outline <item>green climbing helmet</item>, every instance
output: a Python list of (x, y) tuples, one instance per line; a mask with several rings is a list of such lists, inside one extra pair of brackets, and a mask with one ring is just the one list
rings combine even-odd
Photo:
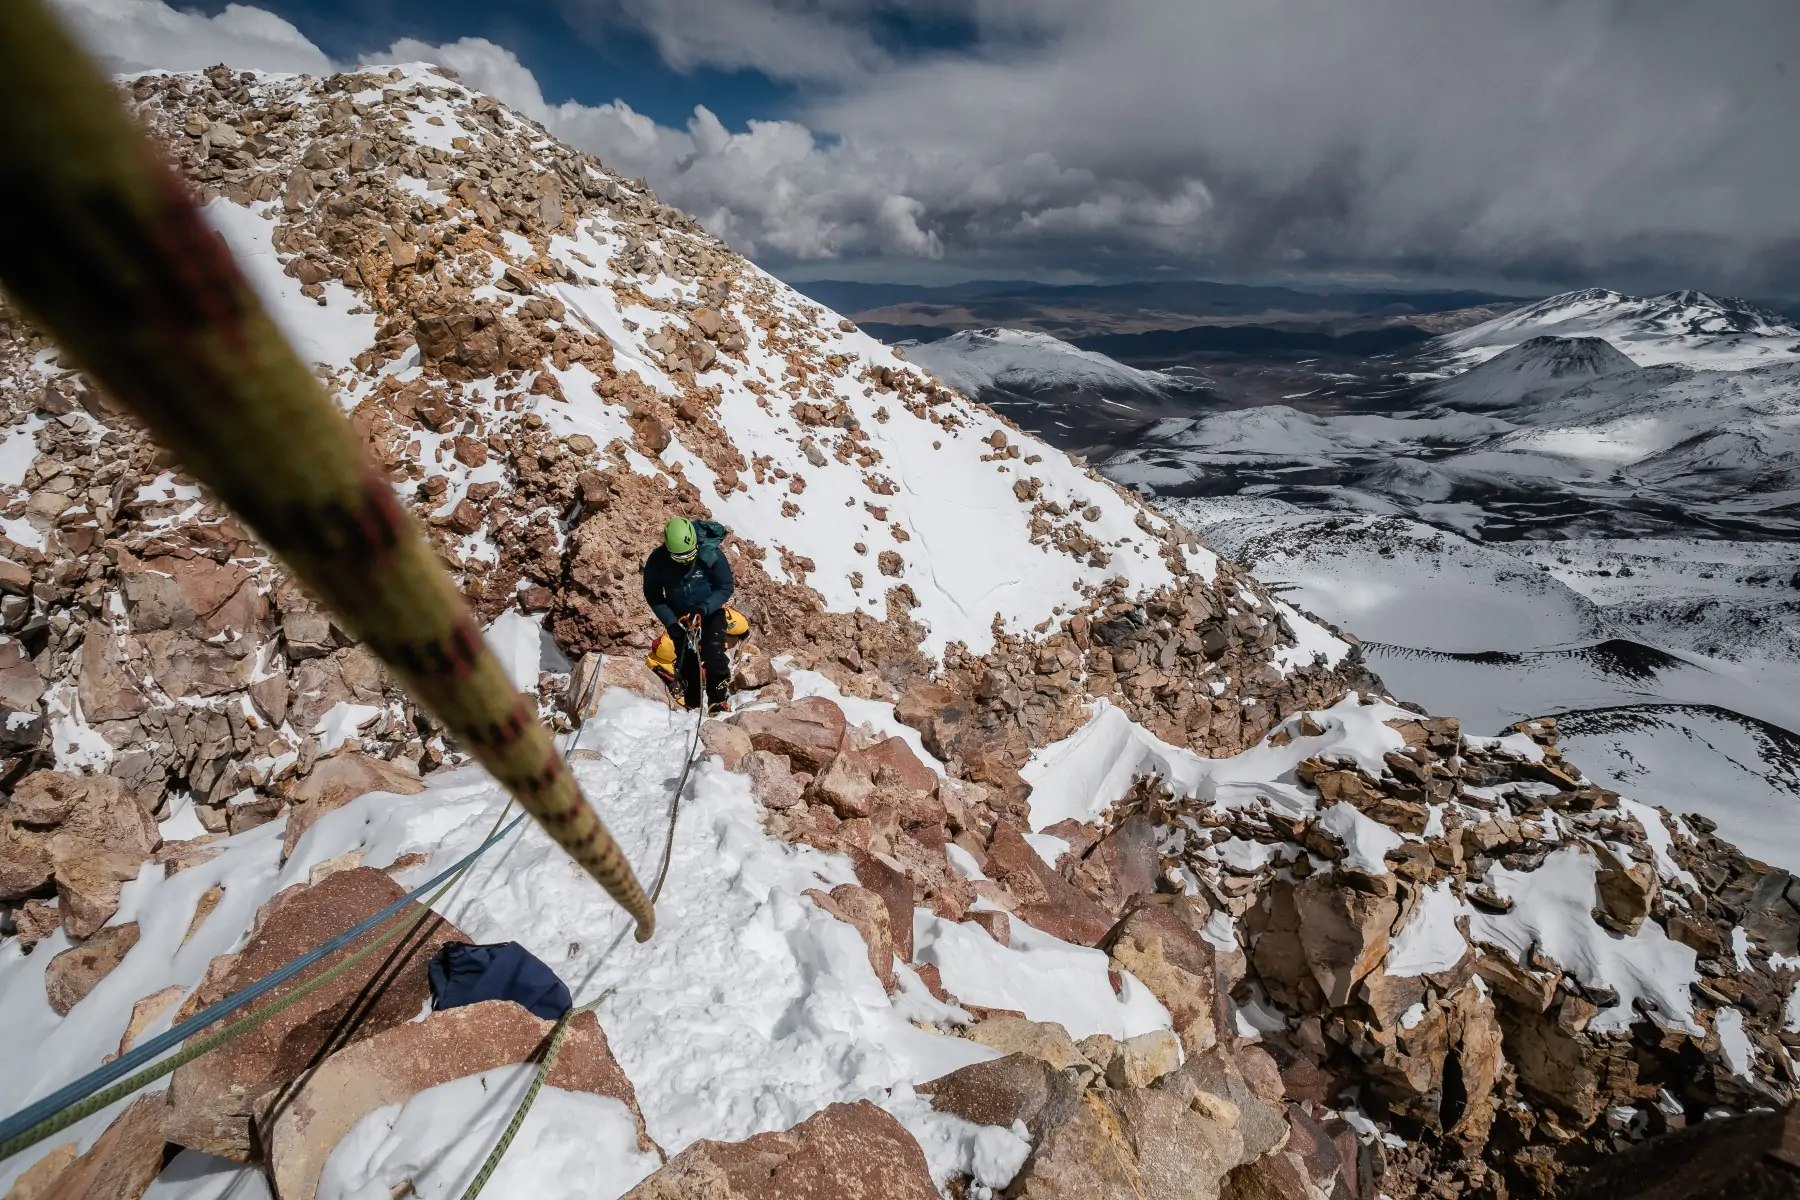
[(698, 542), (693, 523), (689, 519), (677, 517), (669, 520), (664, 527), (664, 542), (672, 558), (679, 562), (690, 562), (696, 557)]

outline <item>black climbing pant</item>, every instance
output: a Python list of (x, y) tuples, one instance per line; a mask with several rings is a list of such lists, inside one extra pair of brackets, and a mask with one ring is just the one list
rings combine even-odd
[(701, 705), (699, 668), (703, 660), (708, 703), (717, 704), (726, 701), (732, 668), (725, 649), (726, 616), (723, 609), (703, 617), (699, 634), (700, 654), (697, 659), (688, 643), (689, 633), (684, 628), (678, 641), (677, 673), (682, 686), (685, 702), (691, 710)]

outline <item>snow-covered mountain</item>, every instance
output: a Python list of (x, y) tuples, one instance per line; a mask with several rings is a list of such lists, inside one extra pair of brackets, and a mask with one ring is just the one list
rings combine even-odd
[(1181, 381), (1167, 373), (1134, 369), (1096, 352), (1084, 350), (1049, 334), (1023, 329), (992, 328), (962, 331), (929, 343), (902, 343), (907, 359), (931, 371), (939, 380), (973, 397), (992, 387), (1015, 391), (1045, 391), (1064, 389), (1159, 396), (1182, 390)]
[(1716, 299), (1699, 291), (1683, 290), (1645, 299), (1597, 288), (1559, 294), (1490, 321), (1448, 335), (1439, 341), (1444, 351), (1476, 362), (1540, 336), (1603, 338), (1640, 367), (1674, 363), (1729, 371), (1800, 358), (1800, 330), (1779, 316), (1735, 298)]
[[(605, 897), (529, 824), (439, 901), (432, 939), (522, 943), (596, 1009), (571, 1036), (489, 1194), (764, 1200), (786, 1195), (1129, 1197), (1195, 1194), (1396, 1197), (1521, 1194), (1682, 1116), (1749, 1110), (1792, 1093), (1783, 1046), (1796, 928), (1783, 877), (1687, 820), (1590, 782), (1543, 721), (1494, 734), (1407, 706), (1367, 670), (1359, 644), (1204, 547), (1175, 522), (749, 265), (679, 212), (439, 69), (413, 64), (318, 79), (226, 70), (134, 78), (125, 89), (303, 354), (314, 361), (569, 750), (578, 779), (646, 880), (671, 847), (656, 939), (639, 947)], [(481, 843), (506, 801), (218, 508), (14, 313), (0, 324), (1, 625), (0, 1008), (14, 1050), (0, 1064), (0, 1112), (12, 1112), (401, 896)], [(0, 1165), (0, 1187), (36, 1197), (118, 1180), (117, 1196), (457, 1196), (511, 1115), (549, 1025), (506, 1003), (427, 1012), (426, 948), (344, 977), (248, 1036)], [(736, 665), (737, 713), (696, 727), (638, 662), (653, 633), (634, 573), (673, 514), (720, 518), (753, 637)], [(1562, 635), (1597, 635), (1605, 606), (1526, 569), (1491, 573), (1501, 591), (1554, 597)], [(1451, 547), (1432, 605), (1470, 607), (1478, 590), (1450, 577), (1483, 565)], [(1328, 606), (1368, 582), (1350, 569), (1304, 593)], [(678, 807), (671, 795), (695, 736), (704, 751)], [(595, 683), (594, 712), (567, 711)]]
[(1800, 667), (1800, 551), (1793, 522), (1800, 370), (1793, 360), (1794, 331), (1767, 313), (1685, 292), (1643, 301), (1596, 290), (1557, 297), (1442, 340), (1399, 405), (1386, 396), (1368, 412), (1310, 413), (1276, 406), (1153, 426), (1142, 446), (1103, 465), (1113, 477), (1168, 496), (1164, 509), (1306, 607), (1360, 632), (1371, 662), (1396, 691), (1491, 730), (1529, 716), (1553, 715), (1612, 785), (1672, 800), (1681, 794), (1737, 797), (1710, 810), (1727, 836), (1757, 840), (1769, 858), (1800, 866), (1800, 844), (1763, 831), (1790, 824), (1797, 791), (1788, 751), (1800, 713), (1790, 700)]
[(1207, 387), (1190, 373), (1139, 370), (1042, 332), (1005, 328), (962, 331), (935, 341), (901, 343), (906, 359), (926, 369), (941, 381), (1036, 432), (1065, 451), (1102, 455), (1134, 438), (1144, 423), (1173, 415), (1190, 413), (1209, 402)]
[(1529, 404), (1540, 398), (1551, 397), (1602, 377), (1636, 369), (1637, 364), (1603, 338), (1538, 335), (1505, 350), (1498, 355), (1435, 387), (1434, 393), (1448, 408), (1470, 410)]

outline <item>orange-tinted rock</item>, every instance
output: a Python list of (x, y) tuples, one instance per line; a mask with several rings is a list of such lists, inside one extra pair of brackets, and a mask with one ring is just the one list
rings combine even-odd
[(139, 923), (130, 923), (104, 928), (86, 941), (60, 953), (51, 960), (44, 977), (47, 996), (52, 1007), (61, 1015), (65, 1015), (120, 963), (140, 938)]
[(138, 1200), (162, 1169), (166, 1141), (163, 1126), (165, 1108), (160, 1093), (137, 1097), (111, 1124), (91, 1148), (55, 1177), (55, 1182), (39, 1194), (42, 1200)]
[(626, 1194), (623, 1200), (939, 1200), (923, 1151), (896, 1118), (866, 1100), (848, 1104), (833, 1104), (787, 1132), (759, 1134), (739, 1144), (700, 1140), (676, 1156), (666, 1166)]
[[(397, 1026), (332, 1054), (296, 1091), (262, 1118), (263, 1139), (278, 1200), (313, 1200), (326, 1158), (345, 1134), (366, 1114), (386, 1105), (399, 1104), (427, 1088), (501, 1066), (532, 1061), (546, 1043), (556, 1023), (537, 1018), (521, 1006), (507, 1001), (489, 1001), (430, 1014), (422, 1021)], [(556, 1063), (545, 1082), (552, 1087), (609, 1096), (626, 1104), (636, 1124), (640, 1149), (653, 1150), (631, 1082), (613, 1056), (597, 1019), (590, 1011), (572, 1019)]]
[[(429, 998), (427, 963), (444, 942), (469, 940), (441, 918), (432, 915), (420, 929), (363, 960), (329, 984), (222, 1047), (179, 1068), (170, 1079), (168, 1140), (207, 1153), (244, 1162), (251, 1156), (250, 1119), (274, 1094), (294, 1080), (327, 1048), (360, 1041), (416, 1017)], [(400, 898), (405, 892), (386, 874), (368, 867), (330, 875), (315, 886), (287, 889), (263, 907), (255, 934), (238, 954), (216, 958), (189, 1003), (195, 1007), (214, 1002), (257, 980)], [(335, 960), (326, 959), (273, 991), (274, 1001), (330, 968)], [(366, 937), (375, 937), (397, 925), (409, 930), (421, 910), (411, 906)]]
[(754, 748), (788, 756), (796, 766), (815, 773), (826, 767), (837, 754), (843, 742), (847, 724), (842, 710), (834, 703), (822, 697), (809, 697), (778, 706), (775, 710), (745, 712), (733, 720), (749, 734)]

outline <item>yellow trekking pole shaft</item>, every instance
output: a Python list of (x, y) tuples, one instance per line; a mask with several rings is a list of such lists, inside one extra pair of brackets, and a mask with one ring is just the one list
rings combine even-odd
[(545, 730), (474, 627), (465, 603), (416, 523), (368, 460), (348, 420), (286, 342), (217, 235), (206, 226), (183, 183), (124, 113), (111, 84), (53, 18), (41, 0), (2, 0), (0, 9), (0, 188), (0, 279), (11, 298), (178, 456), (184, 468), (240, 515), (280, 560), (392, 669), (405, 686), (637, 921), (637, 938), (646, 941), (655, 927), (652, 904)]

